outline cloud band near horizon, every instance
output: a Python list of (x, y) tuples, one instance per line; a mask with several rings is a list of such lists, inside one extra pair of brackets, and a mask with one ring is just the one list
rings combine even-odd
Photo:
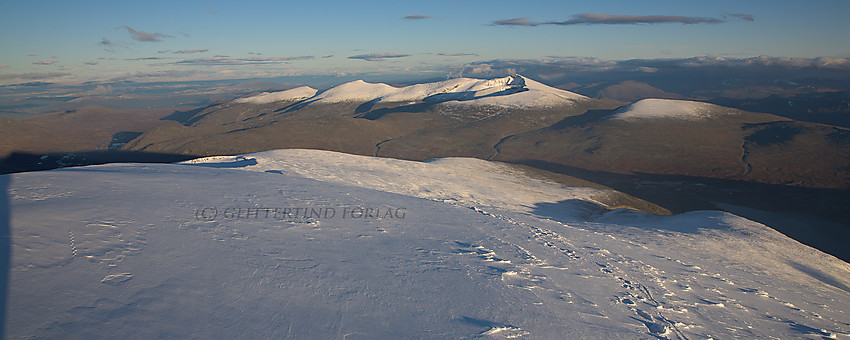
[(280, 64), (293, 61), (311, 60), (316, 58), (313, 56), (302, 56), (278, 58), (232, 58), (224, 56), (217, 56), (216, 57), (189, 59), (183, 60), (171, 63), (177, 65), (188, 65), (211, 66), (228, 66), (251, 65), (257, 65)]
[(146, 42), (157, 42), (162, 41), (162, 38), (174, 38), (173, 36), (160, 33), (149, 33), (135, 30), (128, 26), (120, 27), (126, 29), (131, 35), (134, 40)]
[[(535, 22), (523, 17), (510, 19), (496, 20), (490, 24), (494, 26), (530, 26), (553, 25), (561, 26), (582, 25), (625, 25), (648, 24), (664, 24), (669, 23), (688, 24), (716, 24), (725, 22), (725, 20), (715, 18), (705, 17), (676, 16), (656, 15), (621, 15), (594, 13), (584, 13), (573, 15), (571, 19), (563, 21)], [(744, 14), (729, 15), (747, 21), (754, 21), (753, 16)]]
[(349, 56), (348, 59), (357, 59), (369, 61), (382, 61), (386, 59), (397, 58), (401, 58), (410, 56), (409, 54), (389, 53), (371, 53), (367, 54), (363, 54), (359, 55)]

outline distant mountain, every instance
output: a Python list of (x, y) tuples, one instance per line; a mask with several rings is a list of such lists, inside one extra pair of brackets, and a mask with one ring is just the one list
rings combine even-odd
[(433, 83), (419, 84), (398, 88), (382, 83), (369, 83), (359, 80), (339, 85), (317, 94), (315, 90), (305, 87), (274, 93), (260, 95), (236, 100), (236, 102), (259, 104), (285, 100), (306, 99), (306, 104), (324, 104), (346, 102), (369, 102), (373, 104), (398, 102), (403, 103), (439, 103), (450, 102), (455, 104), (492, 105), (519, 107), (547, 107), (572, 104), (577, 101), (586, 100), (585, 96), (551, 87), (518, 75), (488, 80), (459, 78)]
[(631, 121), (638, 121), (646, 119), (654, 119), (658, 120), (662, 119), (696, 121), (701, 120), (714, 120), (742, 114), (739, 110), (737, 110), (707, 103), (681, 100), (651, 99), (645, 99), (628, 105), (616, 110), (612, 115), (604, 118)]
[(596, 93), (599, 98), (607, 98), (631, 102), (649, 98), (684, 99), (684, 96), (674, 93), (670, 93), (658, 88), (656, 88), (647, 83), (630, 80), (626, 80), (616, 84), (608, 86)]
[(264, 92), (260, 94), (234, 100), (234, 102), (239, 103), (265, 104), (283, 101), (298, 100), (306, 99), (314, 96), (317, 92), (317, 90), (307, 86), (303, 86), (301, 87), (275, 92)]
[(620, 102), (590, 98), (547, 86), (519, 75), (487, 80), (463, 78), (403, 87), (354, 81), (321, 91), (303, 87), (280, 92), (260, 94), (209, 107), (179, 122), (160, 126), (143, 134), (126, 145), (125, 150), (198, 155), (235, 154), (282, 148), (313, 148), (417, 160), (451, 156), (460, 156), (520, 162), (534, 160), (598, 171), (696, 176), (809, 187), (850, 188), (850, 132), (845, 128), (798, 121), (768, 114), (750, 112), (703, 102), (665, 99), (645, 99), (623, 106)]
[(589, 112), (580, 116), (570, 117), (548, 127), (511, 136), (499, 144), (499, 156), (494, 159), (517, 161), (532, 159), (590, 169), (623, 173), (637, 172), (659, 174), (672, 174), (741, 180), (766, 183), (816, 187), (846, 188), (850, 182), (850, 131), (838, 127), (795, 121), (782, 117), (733, 109), (701, 102), (657, 99), (646, 99), (616, 110)]
[[(610, 103), (592, 99), (570, 92), (550, 87), (520, 76), (487, 80), (463, 78), (402, 87), (354, 81), (319, 92), (306, 87), (275, 93), (266, 93), (208, 107), (175, 123), (167, 124), (147, 132), (127, 145), (126, 150), (204, 155), (232, 154), (280, 148), (315, 148), (371, 155), (380, 154), (384, 144), (398, 138), (426, 138), (420, 142), (429, 144), (427, 148), (412, 150), (401, 158), (426, 159), (441, 155), (487, 158), (493, 155), (492, 145), (508, 135), (550, 125), (568, 116), (582, 113), (592, 108), (613, 107)], [(448, 138), (445, 143), (429, 139), (442, 136)], [(465, 138), (461, 145), (450, 139)], [(391, 149), (397, 146), (389, 143)]]

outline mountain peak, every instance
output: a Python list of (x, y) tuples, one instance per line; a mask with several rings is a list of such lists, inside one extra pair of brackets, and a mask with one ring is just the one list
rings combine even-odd
[(610, 118), (622, 120), (657, 119), (705, 120), (715, 118), (722, 115), (728, 115), (735, 114), (737, 110), (708, 103), (684, 100), (662, 99), (656, 99), (644, 99), (618, 109)]
[(275, 92), (264, 92), (258, 95), (234, 100), (234, 102), (241, 103), (264, 104), (282, 101), (297, 100), (301, 100), (312, 97), (319, 91), (308, 86), (299, 87), (287, 90)]

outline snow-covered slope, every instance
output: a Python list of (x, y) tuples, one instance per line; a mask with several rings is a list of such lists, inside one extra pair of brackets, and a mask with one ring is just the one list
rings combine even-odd
[[(365, 102), (386, 103), (399, 102), (406, 103), (429, 102), (439, 102), (516, 107), (547, 107), (572, 104), (588, 98), (581, 95), (551, 87), (518, 75), (507, 77), (487, 80), (466, 78), (460, 78), (437, 82), (412, 85), (398, 88), (382, 83), (369, 83), (359, 80), (339, 85), (310, 97), (306, 102), (315, 103)], [(260, 97), (251, 97), (239, 100), (245, 102), (256, 99), (266, 101)]]
[(368, 83), (361, 80), (357, 80), (333, 87), (325, 91), (310, 99), (311, 102), (335, 103), (339, 102), (358, 101), (370, 101), (394, 93), (397, 89), (387, 84), (379, 83)]
[(682, 100), (660, 99), (644, 99), (626, 106), (616, 111), (610, 118), (624, 120), (657, 119), (664, 118), (668, 119), (697, 120), (701, 120), (715, 118), (719, 116), (736, 114), (740, 111), (708, 103)]
[(657, 216), (622, 210), (586, 215), (600, 190), (565, 187), (526, 177), (504, 166), (483, 161), (452, 158), (420, 163), (306, 150), (289, 150), (209, 159), (181, 164), (115, 164), (0, 176), (0, 212), (9, 212), (0, 227), (10, 233), (11, 257), (5, 333), (8, 338), (550, 338), (847, 338), (850, 333), (850, 265), (800, 244), (760, 224), (726, 213), (706, 210), (673, 216)]
[(488, 105), (514, 107), (553, 107), (561, 105), (569, 105), (575, 102), (580, 101), (587, 100), (587, 97), (571, 92), (551, 87), (528, 78), (523, 77), (525, 91), (514, 93), (510, 95), (478, 96), (476, 99), (468, 101), (458, 101), (457, 104)]
[(281, 91), (269, 93), (264, 93), (249, 97), (237, 99), (233, 102), (240, 103), (265, 104), (269, 103), (282, 101), (301, 100), (313, 97), (317, 92), (317, 90), (306, 86), (302, 86), (297, 88)]
[(443, 202), (475, 206), (482, 205), (506, 207), (517, 211), (530, 211), (537, 202), (553, 202), (570, 199), (592, 202), (604, 206), (607, 198), (613, 196), (614, 191), (581, 187), (565, 187), (556, 183), (526, 177), (519, 171), (506, 165), (472, 158), (445, 158), (422, 162), (344, 154), (330, 151), (289, 149), (268, 151), (236, 156), (218, 156), (201, 158), (183, 162), (180, 164), (195, 164), (215, 167), (221, 164), (244, 164), (239, 169), (260, 172), (281, 172), (323, 181), (356, 186)]

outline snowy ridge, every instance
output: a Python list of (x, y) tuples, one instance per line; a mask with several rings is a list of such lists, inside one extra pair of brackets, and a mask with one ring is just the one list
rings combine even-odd
[(610, 117), (611, 119), (626, 120), (653, 119), (667, 119), (700, 120), (709, 119), (724, 115), (732, 115), (737, 113), (737, 110), (708, 103), (682, 100), (660, 99), (644, 99), (619, 109)]
[(239, 103), (266, 104), (269, 103), (282, 101), (301, 100), (313, 97), (317, 92), (317, 90), (307, 86), (302, 86), (297, 88), (281, 91), (268, 93), (268, 91), (258, 95), (234, 100), (234, 102)]
[[(512, 107), (549, 107), (563, 105), (570, 105), (578, 101), (587, 100), (587, 97), (571, 92), (554, 88), (518, 75), (486, 80), (467, 78), (458, 78), (437, 82), (412, 85), (398, 88), (382, 83), (370, 83), (358, 80), (339, 85), (310, 97), (306, 102), (315, 103), (365, 102), (386, 103), (395, 102), (410, 103), (427, 102), (436, 103), (445, 102), (454, 104), (503, 106)], [(240, 102), (266, 101), (265, 96), (273, 96), (274, 93), (262, 96), (246, 98)], [(291, 98), (289, 94), (280, 94), (287, 98)]]
[[(565, 187), (559, 184), (526, 177), (518, 171), (506, 165), (472, 158), (444, 158), (421, 162), (345, 154), (331, 151), (292, 149), (259, 152), (237, 156), (214, 156), (185, 161), (177, 164), (195, 164), (209, 166), (243, 164), (239, 169), (258, 172), (276, 171), (328, 182), (350, 185), (443, 202), (449, 202), (471, 206), (483, 205), (505, 207), (519, 211), (530, 211), (536, 203), (572, 199), (590, 202), (604, 206), (604, 199), (614, 191), (582, 187)], [(506, 191), (504, 186), (509, 186), (512, 190)]]
[(333, 103), (355, 101), (368, 101), (388, 95), (397, 91), (397, 89), (387, 84), (381, 83), (368, 83), (362, 80), (356, 80), (333, 87), (309, 99), (310, 102), (316, 102)]
[(571, 92), (551, 87), (528, 78), (523, 78), (526, 91), (519, 92), (505, 96), (495, 96), (483, 97), (468, 101), (464, 101), (452, 102), (463, 105), (486, 105), (512, 107), (553, 107), (563, 105), (569, 105), (579, 101), (587, 100), (587, 97)]
[(531, 178), (503, 164), (460, 157), (414, 162), (310, 150), (279, 150), (236, 156), (209, 157), (176, 164), (111, 164), (0, 176), (0, 224), (7, 223), (11, 252), (8, 275), (6, 338), (285, 338), (289, 339), (366, 338), (623, 338), (697, 339), (718, 338), (850, 338), (850, 264), (799, 243), (759, 223), (720, 211), (698, 211), (666, 217), (621, 209), (609, 211), (598, 206), (606, 190), (568, 187)]

